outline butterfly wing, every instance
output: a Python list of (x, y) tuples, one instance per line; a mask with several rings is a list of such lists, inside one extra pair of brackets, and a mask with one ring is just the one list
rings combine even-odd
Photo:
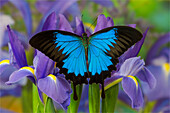
[(142, 34), (137, 30), (133, 28), (126, 26), (116, 26), (114, 27), (110, 27), (99, 31), (93, 34), (89, 37), (88, 56), (88, 69), (91, 74), (90, 82), (88, 83), (101, 83), (101, 85), (103, 81), (106, 77), (111, 75), (111, 71), (114, 70), (116, 70), (116, 64), (118, 63), (118, 59), (117, 58), (122, 54), (130, 47), (142, 38)]
[(85, 49), (82, 43), (82, 37), (79, 36), (75, 34), (69, 32), (57, 30), (51, 30), (47, 31), (41, 32), (32, 37), (32, 38), (29, 43), (30, 43), (30, 45), (39, 50), (47, 56), (58, 63), (55, 65), (60, 68), (60, 72), (65, 74), (66, 75), (66, 79), (69, 79), (73, 81), (75, 85), (76, 84), (87, 83), (86, 77), (87, 69), (85, 55)]

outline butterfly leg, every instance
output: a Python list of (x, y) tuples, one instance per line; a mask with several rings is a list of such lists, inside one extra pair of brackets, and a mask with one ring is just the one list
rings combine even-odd
[(105, 97), (104, 84), (104, 79), (103, 74), (101, 74), (102, 78), (101, 84), (102, 86), (102, 93), (101, 96), (103, 100)]
[(76, 87), (77, 83), (75, 77), (73, 75), (73, 91), (74, 97), (73, 95), (74, 100), (78, 100), (77, 92), (76, 91)]

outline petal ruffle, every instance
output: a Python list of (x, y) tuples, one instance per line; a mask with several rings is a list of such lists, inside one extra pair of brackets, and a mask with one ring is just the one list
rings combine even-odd
[(124, 77), (122, 81), (122, 85), (123, 89), (125, 92), (130, 98), (132, 102), (131, 107), (132, 105), (132, 108), (138, 109), (144, 106), (143, 105), (144, 102), (141, 90), (138, 84), (137, 82), (136, 84), (137, 79), (136, 81), (130, 77)]
[[(121, 65), (126, 59), (133, 57), (136, 57), (138, 54), (143, 44), (147, 34), (148, 28), (147, 29), (143, 34), (143, 38), (133, 46), (130, 48), (123, 54), (119, 57), (119, 64), (117, 65)], [(131, 24), (131, 28), (133, 26), (134, 28), (134, 24)], [(117, 68), (119, 68), (118, 66)]]
[(21, 81), (19, 80), (21, 80), (25, 77), (29, 77), (32, 82), (35, 83), (34, 72), (33, 68), (29, 67), (24, 67), (14, 72), (10, 75), (9, 80), (9, 81), (5, 83), (8, 85), (10, 85), (16, 83)]
[(61, 30), (71, 32), (73, 33), (72, 27), (71, 26), (64, 16), (65, 15), (59, 14), (59, 21), (60, 19), (59, 24), (59, 30)]
[(55, 12), (52, 12), (47, 18), (43, 26), (42, 31), (51, 30), (55, 30), (56, 28), (57, 19), (56, 16)]
[(94, 28), (94, 33), (107, 27), (107, 21), (106, 17), (102, 14), (100, 15), (99, 15), (97, 19), (97, 23), (95, 29)]
[(75, 33), (80, 36), (82, 36), (83, 33), (85, 33), (84, 28), (84, 26), (81, 20), (77, 17), (76, 18), (76, 28)]
[(107, 17), (107, 27), (111, 27), (114, 26), (114, 23), (112, 18), (111, 17)]
[(46, 77), (38, 80), (38, 88), (48, 96), (54, 100), (55, 101), (64, 106), (62, 107), (64, 108), (68, 108), (66, 107), (70, 104), (68, 99), (70, 99), (70, 95), (72, 91), (71, 90), (71, 85), (62, 77), (57, 77), (53, 75), (49, 74), (51, 75), (49, 75)]
[(8, 32), (11, 46), (13, 54), (14, 54), (15, 58), (17, 63), (20, 68), (26, 66), (27, 66), (27, 62), (25, 53), (24, 48), (20, 41), (19, 42), (18, 38), (10, 28), (9, 24), (7, 27), (8, 28)]
[(144, 66), (144, 64), (145, 64), (143, 60), (140, 60), (140, 57), (132, 57), (134, 58), (130, 58), (126, 60), (125, 61), (121, 66), (119, 72), (118, 71), (119, 75), (126, 76), (131, 75), (135, 76)]
[(167, 77), (165, 74), (161, 66), (155, 66), (151, 65), (153, 66), (147, 66), (147, 69), (153, 74), (156, 79), (156, 84), (155, 88), (151, 89), (150, 88), (148, 84), (144, 82), (141, 82), (142, 88), (144, 93), (147, 97), (148, 100), (151, 101), (157, 100), (163, 98), (170, 98), (169, 85), (170, 87), (170, 73)]
[(139, 71), (137, 75), (136, 76), (141, 80), (147, 83), (148, 83), (149, 86), (152, 90), (156, 85), (156, 80), (153, 74), (145, 67), (140, 71)]
[(41, 78), (45, 78), (48, 74), (52, 73), (52, 72), (54, 68), (54, 61), (50, 59), (45, 55), (39, 51), (37, 49), (37, 55), (34, 57), (33, 64), (35, 68), (35, 73), (37, 80)]
[(43, 25), (45, 21), (48, 16), (49, 15), (53, 12), (55, 11), (57, 15), (60, 14), (61, 14), (68, 9), (71, 5), (77, 1), (78, 0), (59, 0), (55, 1), (48, 11), (44, 14), (44, 16), (39, 25), (36, 31), (36, 34), (38, 31), (39, 33), (42, 28), (42, 24)]

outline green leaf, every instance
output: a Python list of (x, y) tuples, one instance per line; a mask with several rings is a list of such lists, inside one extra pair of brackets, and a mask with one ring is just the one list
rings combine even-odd
[(43, 113), (44, 111), (44, 106), (39, 97), (37, 86), (33, 85), (33, 113)]
[(55, 110), (52, 99), (48, 97), (47, 98), (45, 105), (45, 113), (55, 113)]
[(99, 113), (100, 111), (100, 91), (99, 84), (97, 84), (93, 83), (91, 86), (89, 83), (89, 112), (92, 113)]
[[(67, 111), (67, 113), (77, 113), (80, 101), (82, 92), (82, 85), (77, 85), (76, 87), (77, 97), (78, 95), (78, 100), (74, 100), (73, 98), (74, 94), (72, 92), (71, 97), (71, 101)], [(72, 90), (73, 88), (73, 84), (71, 84)]]
[[(130, 108), (132, 107), (130, 106), (119, 100), (118, 99), (115, 109), (115, 113), (140, 113), (138, 112), (134, 109)], [(144, 111), (143, 113), (145, 113)], [(148, 113), (147, 111), (146, 113)]]
[(32, 84), (29, 80), (27, 84), (27, 85), (22, 88), (22, 104), (23, 112), (26, 113), (32, 113), (33, 106), (32, 101)]
[(102, 99), (102, 112), (108, 112), (111, 113), (109, 112), (113, 113), (114, 112), (117, 99), (118, 95), (119, 88), (119, 84), (117, 84), (111, 87), (105, 91), (105, 99)]

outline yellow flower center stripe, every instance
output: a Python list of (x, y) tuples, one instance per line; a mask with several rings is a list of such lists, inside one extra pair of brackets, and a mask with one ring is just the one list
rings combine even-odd
[(48, 77), (52, 78), (56, 83), (56, 76), (52, 74), (49, 74)]
[(138, 88), (138, 83), (135, 77), (130, 75), (126, 76), (133, 79), (135, 83), (137, 88)]
[(88, 23), (84, 23), (85, 26), (91, 28), (94, 32), (95, 26), (91, 25), (93, 24)]
[(30, 67), (23, 67), (19, 69), (21, 70), (25, 69), (30, 71), (30, 72), (34, 74), (34, 69), (33, 69)]
[(106, 90), (115, 85), (122, 81), (123, 78), (120, 78), (112, 82), (104, 87), (104, 90)]
[(0, 62), (0, 66), (2, 64), (9, 64), (11, 62), (8, 60), (3, 60)]
[(165, 63), (164, 62), (163, 67), (167, 74), (168, 73), (170, 72), (170, 64), (169, 63)]

